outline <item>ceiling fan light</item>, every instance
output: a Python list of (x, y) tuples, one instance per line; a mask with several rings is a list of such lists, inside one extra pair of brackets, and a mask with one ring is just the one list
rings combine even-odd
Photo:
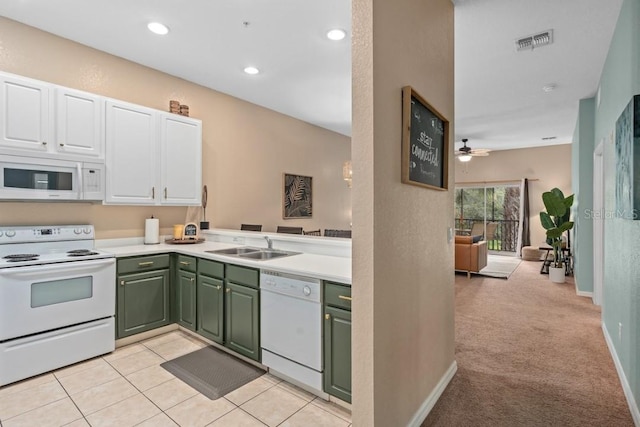
[(472, 158), (472, 156), (468, 154), (463, 154), (458, 156), (459, 161), (464, 162), (469, 162)]

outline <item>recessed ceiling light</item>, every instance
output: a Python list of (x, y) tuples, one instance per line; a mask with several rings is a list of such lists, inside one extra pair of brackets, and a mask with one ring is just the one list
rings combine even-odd
[(334, 41), (338, 41), (343, 39), (346, 37), (346, 33), (344, 30), (340, 29), (332, 29), (326, 33), (327, 38)]
[(150, 31), (156, 34), (160, 35), (164, 35), (168, 34), (169, 30), (169, 28), (163, 24), (162, 24), (158, 22), (152, 22), (147, 25), (147, 26)]
[(556, 84), (551, 83), (553, 84), (548, 84), (544, 86), (543, 86), (542, 90), (546, 93), (548, 93), (554, 91), (556, 88)]
[(251, 66), (247, 66), (249, 67), (244, 68), (244, 72), (251, 75), (255, 75), (259, 73), (260, 72), (258, 68)]

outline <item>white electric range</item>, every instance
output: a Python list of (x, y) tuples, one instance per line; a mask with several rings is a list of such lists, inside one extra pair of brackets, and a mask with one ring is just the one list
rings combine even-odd
[(90, 225), (60, 225), (56, 226), (36, 226), (0, 227), (0, 386), (113, 351), (115, 347), (115, 255), (94, 248), (94, 228)]

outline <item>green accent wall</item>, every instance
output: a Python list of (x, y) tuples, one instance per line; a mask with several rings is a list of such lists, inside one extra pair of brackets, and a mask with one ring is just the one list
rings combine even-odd
[(582, 99), (579, 104), (579, 115), (572, 146), (572, 190), (575, 195), (574, 204), (572, 208), (572, 217), (574, 221), (574, 228), (572, 232), (572, 244), (574, 256), (574, 273), (577, 292), (593, 293), (593, 225), (591, 212), (593, 208), (593, 153), (596, 146), (594, 136), (595, 98)]
[[(602, 315), (603, 323), (610, 338), (632, 395), (634, 415), (638, 417), (638, 407), (640, 400), (640, 314), (640, 220), (625, 220), (616, 218), (615, 183), (616, 177), (615, 154), (613, 134), (616, 120), (633, 96), (640, 93), (640, 0), (624, 0), (615, 31), (601, 77), (599, 102), (594, 105), (594, 142), (604, 141), (605, 209), (604, 215), (605, 243), (604, 277)], [(583, 116), (582, 108), (576, 133), (580, 142), (574, 148), (580, 168), (586, 171), (592, 163), (592, 157), (581, 153), (584, 129), (588, 128), (589, 117)], [(591, 177), (586, 174), (579, 173), (579, 191), (591, 184)], [(578, 263), (581, 267), (578, 278), (583, 273), (582, 267), (589, 261), (579, 256)], [(619, 336), (619, 324), (623, 329)], [(579, 214), (584, 215), (581, 205)]]

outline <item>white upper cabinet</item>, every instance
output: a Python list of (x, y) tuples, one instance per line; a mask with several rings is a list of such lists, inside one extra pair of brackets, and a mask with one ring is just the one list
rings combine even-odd
[(201, 121), (117, 101), (107, 101), (106, 128), (106, 156), (107, 178), (105, 203), (110, 204), (151, 205), (201, 205)]
[(1, 85), (0, 92), (0, 147), (5, 148), (21, 150), (28, 152), (46, 152), (52, 139), (52, 126), (50, 114), (50, 101), (52, 85), (28, 79), (24, 79), (5, 74), (0, 74), (0, 81)]
[(199, 205), (201, 201), (201, 172), (202, 166), (201, 152), (202, 130), (200, 121), (169, 113), (162, 113), (160, 118), (161, 168), (162, 204), (181, 205)]
[(157, 136), (156, 111), (148, 108), (116, 101), (106, 101), (106, 203), (125, 204), (155, 204), (159, 190), (157, 186), (157, 167), (158, 163)]
[(100, 159), (104, 158), (104, 145), (103, 112), (104, 98), (87, 93), (61, 87), (56, 87), (56, 134), (55, 147), (58, 152), (74, 154)]
[(77, 160), (104, 160), (103, 97), (5, 73), (0, 73), (0, 81), (2, 85), (0, 91), (0, 149), (6, 154), (33, 156), (41, 156), (45, 154), (54, 158)]

